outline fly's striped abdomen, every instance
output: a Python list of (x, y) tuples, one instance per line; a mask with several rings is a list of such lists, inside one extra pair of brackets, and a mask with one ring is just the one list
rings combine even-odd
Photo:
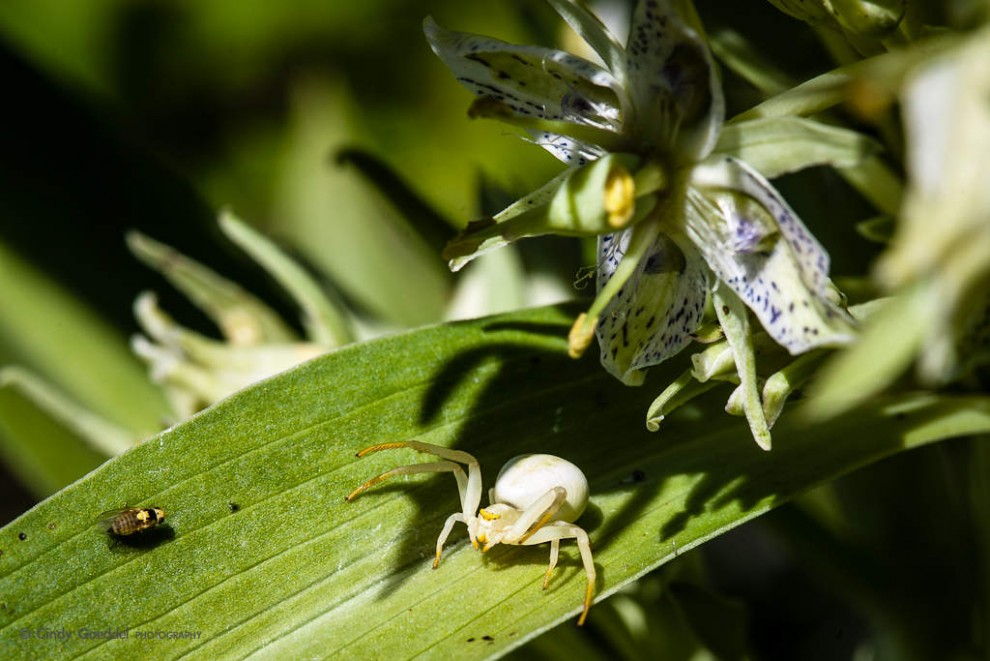
[(102, 519), (109, 524), (108, 532), (116, 536), (127, 536), (153, 528), (165, 519), (165, 512), (159, 508), (141, 508), (133, 507), (105, 513)]

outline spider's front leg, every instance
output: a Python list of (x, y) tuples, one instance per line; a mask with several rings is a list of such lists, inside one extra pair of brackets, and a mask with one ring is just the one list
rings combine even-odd
[[(480, 467), (476, 459), (468, 453), (418, 441), (411, 440), (381, 444), (367, 447), (356, 454), (360, 458), (379, 451), (407, 448), (439, 457), (445, 461), (400, 466), (372, 478), (349, 493), (345, 498), (349, 503), (361, 493), (379, 483), (397, 475), (437, 472), (451, 472), (456, 479), (462, 511), (448, 517), (438, 539), (433, 567), (436, 568), (440, 561), (442, 553), (442, 548), (455, 523), (459, 521), (467, 524), (474, 516), (480, 503), (482, 489)], [(467, 525), (472, 544), (477, 548), (477, 543), (473, 526)], [(467, 465), (468, 471), (466, 475), (461, 464)]]

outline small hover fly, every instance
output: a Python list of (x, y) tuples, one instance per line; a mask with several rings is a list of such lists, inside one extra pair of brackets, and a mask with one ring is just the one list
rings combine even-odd
[(165, 512), (159, 508), (149, 508), (129, 507), (105, 512), (100, 517), (101, 522), (107, 526), (107, 532), (118, 537), (125, 537), (148, 530), (154, 527), (165, 520)]

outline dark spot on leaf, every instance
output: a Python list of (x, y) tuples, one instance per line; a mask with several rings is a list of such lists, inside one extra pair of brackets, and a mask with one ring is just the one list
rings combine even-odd
[(486, 635), (482, 637), (482, 639), (488, 642), (494, 642), (494, 638), (493, 637), (489, 635)]
[(231, 513), (232, 513), (236, 512), (240, 510), (240, 505), (235, 502), (231, 502), (227, 504)]
[(26, 533), (22, 532), (18, 535), (19, 540), (24, 541), (28, 538), (27, 537)]
[(637, 469), (632, 472), (626, 477), (621, 480), (621, 484), (629, 484), (644, 482), (646, 478), (646, 474), (642, 469)]
[(474, 637), (466, 639), (466, 642), (470, 643), (475, 641), (476, 639)]
[(727, 306), (723, 306), (722, 309), (723, 314), (728, 315), (730, 311), (729, 307)]
[(47, 526), (49, 530), (54, 530), (56, 527), (56, 523), (54, 522), (49, 522)]

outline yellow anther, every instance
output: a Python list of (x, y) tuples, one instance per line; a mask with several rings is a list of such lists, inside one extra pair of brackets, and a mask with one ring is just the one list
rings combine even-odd
[(604, 208), (608, 215), (608, 223), (611, 227), (619, 229), (625, 226), (632, 217), (635, 210), (635, 182), (633, 176), (623, 167), (617, 164), (608, 172), (605, 184), (604, 197)]
[(597, 322), (597, 318), (589, 325), (586, 313), (581, 313), (576, 320), (571, 329), (568, 336), (568, 352), (570, 357), (577, 358), (581, 356), (591, 343), (594, 337), (594, 333)]
[(483, 508), (478, 511), (480, 516), (487, 521), (492, 521), (501, 518), (501, 514), (493, 513)]

